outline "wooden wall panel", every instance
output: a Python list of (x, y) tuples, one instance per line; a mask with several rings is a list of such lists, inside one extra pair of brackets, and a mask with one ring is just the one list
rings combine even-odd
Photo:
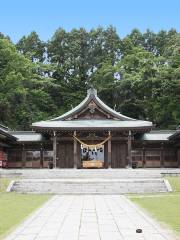
[(137, 166), (135, 167), (139, 168), (143, 167), (144, 163), (143, 164), (143, 159), (145, 159), (144, 150), (142, 149), (136, 149), (138, 148), (132, 150), (132, 162), (137, 164)]
[(111, 167), (114, 168), (122, 168), (126, 167), (128, 163), (127, 160), (127, 146), (126, 142), (113, 142), (112, 140), (112, 158)]
[(22, 166), (22, 149), (9, 149), (8, 154), (8, 168), (21, 168)]
[(177, 157), (178, 167), (180, 167), (180, 149), (177, 149)]
[(74, 153), (73, 149), (74, 147), (73, 142), (62, 142), (61, 144), (61, 142), (57, 144), (57, 167), (62, 168), (73, 168), (74, 166)]

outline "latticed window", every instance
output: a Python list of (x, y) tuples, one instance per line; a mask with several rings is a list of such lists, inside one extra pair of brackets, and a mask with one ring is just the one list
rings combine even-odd
[(33, 161), (40, 160), (40, 151), (26, 151), (26, 161)]
[(164, 153), (164, 160), (168, 162), (169, 160), (169, 162), (176, 161), (176, 154), (175, 150), (167, 149), (169, 150), (165, 150)]
[(146, 160), (149, 160), (160, 161), (160, 153), (161, 155), (160, 150), (155, 150), (151, 149), (153, 150), (146, 150), (145, 154), (146, 158)]
[(22, 152), (19, 150), (9, 150), (8, 153), (8, 161), (11, 162), (15, 162), (23, 160), (22, 159)]
[(138, 149), (134, 150), (131, 151), (132, 155), (132, 160), (135, 161), (142, 161), (143, 159), (143, 151)]
[(53, 159), (53, 151), (44, 151), (43, 154), (44, 161), (52, 161)]

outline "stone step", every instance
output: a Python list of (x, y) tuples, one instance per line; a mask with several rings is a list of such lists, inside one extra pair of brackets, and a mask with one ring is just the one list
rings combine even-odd
[(165, 180), (161, 178), (162, 179), (105, 179), (97, 178), (99, 179), (94, 178), (84, 179), (76, 179), (70, 178), (72, 179), (27, 179), (15, 180), (11, 187), (11, 191), (14, 191), (22, 193), (33, 193), (66, 194), (114, 194), (137, 193), (147, 193), (164, 192), (168, 192), (168, 187)]
[(77, 179), (81, 178), (84, 179), (95, 178), (116, 179), (122, 179), (126, 178), (128, 179), (143, 178), (141, 179), (148, 178), (161, 178), (161, 171), (159, 170), (137, 169), (51, 169), (53, 170), (45, 169), (24, 169), (22, 170), (10, 170), (2, 171), (1, 170), (0, 175), (6, 177), (17, 177), (33, 179), (59, 179), (72, 178)]

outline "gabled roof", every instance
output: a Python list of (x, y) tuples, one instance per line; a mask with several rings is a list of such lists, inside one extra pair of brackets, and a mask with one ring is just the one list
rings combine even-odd
[[(104, 103), (101, 101), (97, 95), (97, 91), (92, 88), (87, 91), (87, 97), (77, 106), (73, 109), (58, 117), (45, 121), (36, 122), (32, 124), (33, 129), (53, 129), (58, 130), (56, 129), (63, 130), (78, 130), (89, 129), (87, 130), (94, 129), (105, 129), (109, 130), (114, 129), (118, 130), (119, 129), (148, 129), (148, 130), (152, 129), (152, 122), (146, 121), (137, 120), (123, 115), (121, 113), (117, 112), (109, 107)], [(103, 120), (101, 119), (73, 119), (73, 115), (74, 116), (78, 114), (82, 112), (81, 111), (87, 108), (92, 101), (96, 104), (96, 106), (106, 113), (112, 117)]]
[(106, 112), (114, 116), (114, 118), (121, 120), (136, 120), (129, 117), (123, 115), (119, 113), (112, 109), (103, 102), (100, 99), (97, 95), (97, 90), (92, 88), (87, 91), (87, 95), (86, 97), (81, 103), (71, 110), (60, 116), (50, 120), (53, 120), (51, 121), (65, 120), (73, 115), (74, 115), (79, 112), (84, 108), (93, 100), (97, 105), (99, 107), (105, 111)]

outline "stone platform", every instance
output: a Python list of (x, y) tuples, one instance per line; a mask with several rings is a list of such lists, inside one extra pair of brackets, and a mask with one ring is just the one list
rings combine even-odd
[(166, 192), (169, 190), (165, 180), (157, 178), (155, 179), (114, 179), (91, 178), (87, 178), (81, 179), (83, 178), (70, 179), (23, 179), (14, 181), (9, 191), (14, 191), (22, 193), (35, 193), (66, 194), (114, 194), (137, 193), (147, 193)]
[(163, 176), (180, 176), (180, 168), (169, 168), (137, 169), (103, 169), (51, 169), (53, 170), (47, 169), (1, 169), (0, 167), (0, 178), (3, 177), (15, 177), (29, 179), (49, 179), (82, 178), (105, 178), (112, 179), (116, 178), (121, 179), (129, 178), (133, 179), (140, 178), (146, 179), (144, 178), (160, 178)]

